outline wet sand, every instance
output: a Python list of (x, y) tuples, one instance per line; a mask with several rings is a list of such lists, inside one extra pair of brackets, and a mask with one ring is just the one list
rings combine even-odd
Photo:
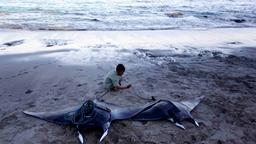
[[(169, 99), (179, 101), (204, 96), (204, 98), (192, 114), (201, 126), (197, 127), (184, 121), (185, 130), (180, 129), (168, 121), (151, 121), (147, 122), (131, 121), (120, 121), (112, 123), (109, 133), (102, 143), (117, 143), (121, 144), (140, 143), (157, 144), (161, 143), (182, 144), (198, 143), (223, 144), (253, 144), (256, 140), (256, 96), (256, 28), (239, 28), (232, 29), (193, 30), (143, 31), (116, 31), (104, 32), (98, 31), (84, 32), (0, 30), (0, 97), (1, 101), (0, 108), (0, 144), (59, 143), (78, 143), (75, 128), (68, 126), (61, 126), (23, 115), (22, 110), (39, 111), (53, 111), (80, 104), (87, 99), (94, 99), (96, 95), (101, 95), (102, 83), (104, 75), (119, 63), (125, 64), (127, 70), (124, 77), (133, 87), (128, 90), (107, 93), (103, 98), (105, 101), (122, 106), (134, 106), (145, 105), (153, 95), (157, 99)], [(84, 130), (83, 134), (89, 144), (97, 143), (102, 132), (95, 130)]]

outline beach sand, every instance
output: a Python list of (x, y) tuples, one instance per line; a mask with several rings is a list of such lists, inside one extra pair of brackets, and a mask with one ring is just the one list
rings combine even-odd
[[(217, 144), (254, 144), (256, 140), (256, 49), (256, 28), (224, 28), (220, 29), (200, 30), (135, 31), (37, 31), (15, 30), (0, 30), (0, 144), (19, 144), (52, 143), (56, 144), (71, 143), (79, 143), (76, 134), (75, 127), (63, 126), (50, 123), (24, 115), (22, 111), (26, 110), (33, 111), (53, 111), (80, 104), (87, 99), (94, 99), (96, 95), (101, 95), (104, 75), (115, 68), (116, 64), (123, 63), (126, 67), (124, 78), (133, 85), (131, 89), (115, 92), (109, 92), (102, 98), (107, 102), (113, 103), (122, 106), (134, 106), (143, 105), (149, 102), (152, 95), (157, 99), (166, 99), (179, 101), (204, 96), (204, 100), (191, 112), (195, 119), (199, 122), (200, 126), (196, 127), (188, 122), (184, 122), (185, 130), (179, 128), (167, 121), (150, 121), (146, 122), (134, 121), (120, 121), (112, 123), (108, 134), (102, 143), (135, 144), (143, 143), (150, 144), (190, 144), (194, 143)], [(97, 130), (84, 130), (83, 134), (89, 144), (97, 143), (102, 133)]]

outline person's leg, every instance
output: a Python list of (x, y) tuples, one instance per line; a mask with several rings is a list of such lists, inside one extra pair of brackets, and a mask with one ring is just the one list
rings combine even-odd
[(112, 91), (116, 91), (119, 90), (114, 87), (113, 87), (109, 90)]

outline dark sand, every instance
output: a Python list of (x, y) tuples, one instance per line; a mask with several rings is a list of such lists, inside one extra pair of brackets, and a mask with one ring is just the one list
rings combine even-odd
[[(131, 121), (120, 121), (112, 123), (109, 133), (102, 143), (135, 144), (190, 144), (194, 143), (217, 144), (255, 144), (256, 138), (256, 45), (247, 47), (236, 41), (226, 41), (221, 47), (217, 45), (208, 49), (200, 47), (192, 47), (185, 44), (181, 47), (176, 46), (165, 49), (149, 49), (140, 47), (133, 49), (128, 49), (107, 44), (89, 46), (86, 50), (60, 43), (42, 43), (54, 49), (41, 50), (23, 53), (2, 52), (0, 56), (0, 97), (1, 101), (0, 108), (0, 144), (19, 144), (50, 143), (58, 144), (69, 143), (79, 143), (76, 134), (75, 128), (68, 126), (60, 126), (27, 116), (22, 113), (23, 110), (38, 111), (52, 111), (81, 104), (85, 99), (93, 99), (96, 95), (100, 95), (99, 89), (101, 89), (104, 75), (118, 63), (123, 62), (127, 68), (125, 78), (133, 85), (132, 89), (109, 93), (104, 96), (104, 100), (122, 106), (145, 105), (148, 101), (139, 97), (148, 98), (154, 95), (157, 99), (164, 98), (178, 101), (203, 96), (205, 97), (192, 114), (201, 126), (197, 127), (184, 121), (185, 130), (180, 129), (168, 121), (151, 121), (147, 122)], [(97, 144), (102, 132), (95, 130), (84, 130), (83, 134), (89, 144)], [(80, 64), (67, 64), (71, 60), (75, 63), (77, 54), (82, 52)], [(18, 46), (5, 46), (0, 47), (4, 51)], [(255, 45), (256, 40), (251, 38)], [(22, 38), (22, 34), (16, 37)]]

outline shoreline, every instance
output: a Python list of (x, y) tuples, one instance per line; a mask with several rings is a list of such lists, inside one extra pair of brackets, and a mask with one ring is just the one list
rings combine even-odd
[(113, 32), (117, 31), (121, 32), (132, 31), (136, 32), (139, 31), (170, 31), (174, 30), (187, 31), (204, 31), (218, 29), (251, 29), (256, 28), (256, 26), (222, 26), (220, 27), (203, 27), (185, 28), (174, 27), (166, 28), (161, 28), (157, 29), (153, 28), (143, 29), (56, 29), (58, 28), (54, 29), (36, 29), (18, 28), (0, 28), (0, 32), (1, 30), (6, 31), (4, 30), (13, 31), (33, 31), (31, 32), (41, 31), (56, 32), (54, 31), (65, 32), (101, 32), (107, 32), (105, 31)]
[(51, 31), (56, 32), (54, 31), (59, 31), (66, 32), (64, 31), (70, 32), (68, 31), (75, 32), (80, 32), (78, 31), (85, 32), (90, 32), (90, 31), (94, 32), (94, 31), (98, 32), (113, 31), (113, 32), (118, 31), (122, 32), (122, 31), (126, 32), (125, 31), (159, 31), (179, 30), (182, 30), (187, 31), (192, 30), (190, 31), (196, 30), (194, 31), (198, 30), (201, 31), (199, 30), (205, 31), (203, 30), (220, 29), (237, 29), (256, 28), (256, 26), (223, 26), (219, 27), (196, 27), (190, 28), (192, 27), (184, 28), (174, 27), (166, 28), (162, 28), (156, 29), (158, 28), (139, 29), (62, 29), (54, 28), (46, 29), (48, 28), (42, 29), (36, 29), (18, 28), (0, 28), (0, 32), (2, 30), (7, 30), (12, 31), (12, 30), (29, 31)]

